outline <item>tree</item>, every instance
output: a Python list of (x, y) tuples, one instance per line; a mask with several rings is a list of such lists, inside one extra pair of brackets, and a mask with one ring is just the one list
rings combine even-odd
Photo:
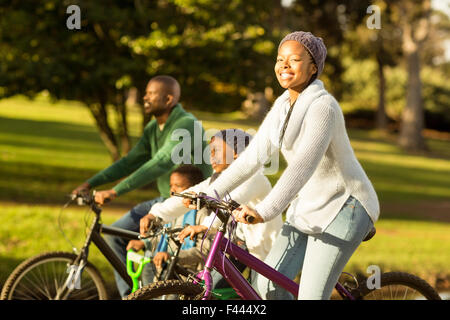
[[(241, 101), (249, 91), (259, 91), (274, 83), (273, 64), (276, 43), (279, 39), (279, 32), (271, 30), (271, 24), (276, 18), (280, 0), (273, 0), (262, 3), (256, 0), (215, 1), (211, 0), (143, 0), (69, 1), (43, 0), (24, 4), (14, 0), (0, 8), (2, 19), (0, 23), (1, 63), (0, 98), (22, 93), (31, 97), (43, 90), (47, 90), (54, 99), (74, 99), (85, 103), (94, 118), (102, 139), (114, 160), (129, 150), (130, 146), (127, 127), (127, 110), (125, 102), (132, 91), (139, 100), (149, 79), (156, 74), (169, 74), (177, 78), (182, 87), (182, 102), (188, 106), (211, 111), (232, 111), (240, 108)], [(69, 5), (78, 5), (81, 10), (80, 30), (66, 28), (66, 21), (70, 16), (65, 12)], [(117, 133), (110, 124), (110, 109), (118, 114)], [(144, 123), (150, 119), (144, 117)]]
[(262, 91), (266, 86), (274, 84), (273, 63), (280, 31), (273, 27), (273, 22), (278, 14), (277, 8), (280, 8), (280, 1), (237, 0), (227, 1), (205, 0), (160, 0), (158, 4), (158, 15), (150, 24), (149, 33), (136, 38), (128, 37), (125, 41), (135, 54), (146, 57), (148, 62), (147, 69), (148, 74), (168, 73), (177, 78), (181, 85), (183, 102), (190, 107), (212, 111), (233, 111), (240, 108), (241, 102), (249, 91)]
[(305, 1), (295, 0), (287, 12), (289, 16), (286, 23), (290, 31), (298, 30), (309, 31), (315, 35), (322, 37), (327, 48), (328, 53), (327, 55), (323, 78), (328, 84), (332, 93), (339, 101), (345, 89), (345, 85), (341, 77), (344, 70), (342, 63), (344, 52), (346, 37), (346, 32), (356, 28), (366, 16), (366, 9), (370, 5), (370, 1), (360, 1), (354, 0), (338, 1), (327, 0)]
[[(101, 5), (96, 2), (66, 1), (45, 0), (25, 2), (12, 1), (7, 5), (0, 7), (1, 20), (0, 25), (0, 59), (1, 65), (0, 98), (20, 94), (31, 97), (46, 89), (54, 99), (78, 100), (84, 103), (89, 109), (99, 130), (101, 137), (114, 161), (131, 148), (127, 126), (127, 110), (125, 104), (127, 94), (134, 83), (142, 83), (147, 76), (144, 69), (146, 60), (134, 54), (121, 40), (124, 35), (135, 37), (145, 34), (145, 12), (136, 9), (134, 4), (141, 1), (102, 1)], [(80, 29), (69, 29), (66, 23), (71, 16), (65, 12), (69, 4), (80, 6)], [(118, 121), (117, 125), (119, 138), (116, 137), (109, 120), (110, 105), (117, 114)]]
[(399, 1), (394, 4), (397, 11), (399, 24), (402, 30), (402, 48), (408, 74), (408, 79), (406, 97), (406, 104), (403, 111), (399, 137), (399, 143), (403, 148), (414, 151), (421, 151), (427, 149), (425, 141), (422, 132), (424, 125), (424, 111), (422, 97), (422, 83), (420, 75), (421, 62), (420, 55), (422, 47), (430, 32), (431, 0), (419, 1), (415, 0), (413, 1)]
[(385, 0), (372, 2), (380, 12), (373, 12), (373, 14), (379, 14), (379, 25), (376, 27), (371, 25), (370, 17), (364, 20), (354, 29), (349, 30), (346, 34), (346, 41), (349, 45), (348, 53), (355, 59), (365, 59), (370, 58), (377, 62), (378, 90), (378, 101), (375, 115), (375, 119), (376, 128), (383, 131), (388, 129), (388, 117), (386, 113), (386, 87), (385, 66), (396, 66), (400, 60), (402, 52), (401, 47), (401, 31), (398, 25), (392, 19), (392, 9)]

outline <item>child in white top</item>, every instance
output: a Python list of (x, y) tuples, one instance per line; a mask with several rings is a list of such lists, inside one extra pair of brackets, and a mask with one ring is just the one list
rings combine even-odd
[[(219, 132), (211, 138), (210, 146), (211, 162), (214, 172), (211, 177), (185, 191), (197, 193), (207, 191), (211, 181), (217, 177), (222, 172), (241, 154), (252, 137), (241, 130), (235, 129), (229, 129)], [(249, 252), (260, 259), (264, 259), (270, 250), (283, 223), (280, 216), (268, 222), (258, 225), (243, 225), (239, 226), (242, 240), (244, 240)], [(230, 197), (239, 203), (245, 203), (252, 207), (256, 206), (271, 190), (271, 184), (261, 169), (255, 171), (247, 181), (229, 191)], [(178, 197), (171, 197), (160, 203), (153, 205), (148, 215), (141, 219), (141, 234), (145, 234), (151, 221), (157, 216), (168, 222), (182, 215), (190, 210), (183, 203), (183, 199)], [(200, 225), (188, 227), (180, 233), (180, 239), (184, 239), (188, 235), (193, 237), (194, 235), (205, 231), (211, 224), (204, 222)]]

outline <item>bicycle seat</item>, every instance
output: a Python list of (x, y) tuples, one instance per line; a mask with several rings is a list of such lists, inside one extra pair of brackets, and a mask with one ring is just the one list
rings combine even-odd
[(376, 233), (376, 229), (377, 228), (373, 227), (372, 228), (370, 231), (363, 240), (363, 241), (367, 241), (371, 239)]

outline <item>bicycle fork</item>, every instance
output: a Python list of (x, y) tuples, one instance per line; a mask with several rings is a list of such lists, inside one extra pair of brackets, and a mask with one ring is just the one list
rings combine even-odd
[(61, 298), (65, 298), (75, 289), (81, 289), (81, 279), (83, 271), (87, 264), (89, 252), (89, 247), (92, 240), (93, 232), (98, 229), (99, 223), (98, 217), (96, 217), (93, 222), (89, 233), (81, 250), (76, 259), (68, 265), (67, 270), (68, 276), (63, 286), (58, 289), (56, 294), (55, 299), (60, 300)]

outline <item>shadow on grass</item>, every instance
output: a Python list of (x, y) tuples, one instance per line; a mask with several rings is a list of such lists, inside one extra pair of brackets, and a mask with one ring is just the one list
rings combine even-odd
[[(95, 128), (87, 125), (73, 124), (60, 122), (44, 121), (39, 121), (23, 119), (17, 119), (0, 117), (0, 142), (2, 145), (25, 148), (41, 148), (53, 151), (72, 151), (87, 152), (91, 153), (96, 152), (102, 152), (107, 153), (106, 148), (103, 144), (98, 132)], [(131, 137), (134, 144), (137, 140), (137, 137)]]
[(75, 140), (84, 140), (85, 142), (96, 140), (101, 143), (98, 133), (90, 126), (86, 125), (73, 124), (60, 122), (46, 121), (39, 121), (24, 119), (19, 119), (0, 117), (0, 133), (4, 133), (33, 138), (33, 137), (50, 138), (61, 138)]
[(398, 146), (398, 134), (390, 133), (385, 133), (374, 130), (369, 131), (355, 128), (348, 128), (349, 139), (353, 142), (357, 141), (362, 142), (368, 142), (383, 145), (382, 149), (388, 148), (389, 150), (376, 150), (376, 148), (369, 148), (363, 145), (358, 145), (354, 147), (355, 151), (367, 151), (382, 155), (390, 155), (413, 156), (424, 157), (436, 159), (450, 159), (449, 144), (450, 140), (439, 139), (431, 137), (426, 137), (426, 143), (429, 150), (423, 151), (407, 151)]
[[(97, 173), (97, 170), (92, 170), (51, 165), (39, 164), (24, 162), (0, 162), (0, 201), (15, 202), (19, 203), (48, 204), (62, 205), (69, 200), (69, 195), (74, 188), (90, 177)], [(129, 208), (140, 202), (154, 198), (158, 196), (155, 182), (153, 182), (145, 187), (140, 188), (124, 195), (114, 201), (114, 206), (124, 206)], [(113, 187), (115, 184), (108, 184), (98, 187), (98, 190), (104, 190)]]
[(57, 203), (61, 203), (68, 200), (68, 195), (73, 189), (87, 178), (95, 174), (96, 171), (48, 165), (23, 162), (0, 162), (0, 175), (2, 178), (0, 181), (0, 200), (20, 202)]
[[(51, 204), (51, 203), (60, 205), (68, 201), (68, 194), (77, 186), (103, 168), (95, 164), (96, 158), (109, 165), (109, 157), (96, 129), (90, 126), (48, 121), (40, 121), (0, 117), (0, 145), (4, 145), (0, 152), (0, 200), (16, 202)], [(124, 204), (135, 203), (147, 199), (143, 193), (149, 193), (152, 198), (155, 192), (149, 191), (154, 187), (151, 183), (140, 196), (135, 197), (134, 195), (122, 197), (118, 202)], [(111, 184), (102, 187), (109, 187), (113, 187)]]

